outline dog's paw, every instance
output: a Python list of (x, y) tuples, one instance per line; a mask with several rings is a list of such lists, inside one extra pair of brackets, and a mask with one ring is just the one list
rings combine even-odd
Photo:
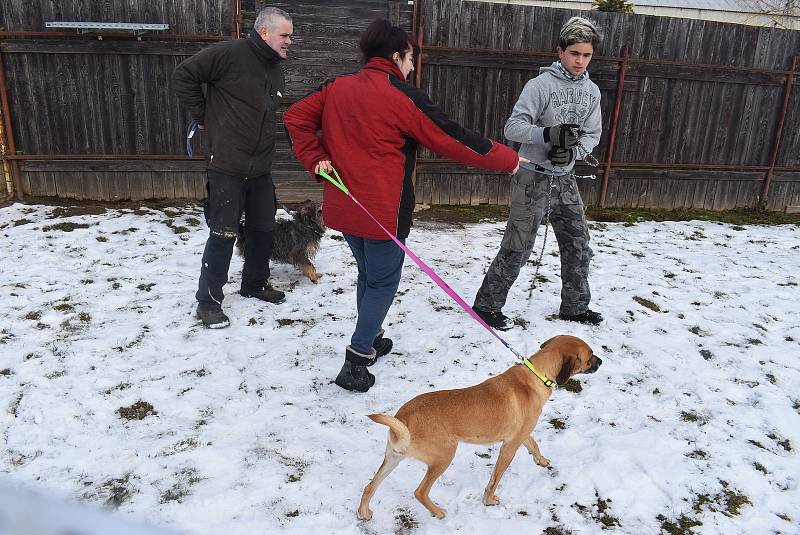
[(318, 273), (314, 276), (310, 277), (311, 282), (315, 284), (318, 284), (323, 275), (319, 273)]
[(493, 494), (491, 495), (484, 495), (483, 503), (487, 506), (492, 506), (499, 505), (500, 501), (499, 497)]
[(440, 508), (436, 508), (436, 509), (431, 511), (433, 516), (440, 520), (446, 517), (446, 511)]
[(539, 456), (539, 458), (535, 458), (535, 461), (539, 466), (546, 467), (550, 466), (550, 460), (542, 456)]
[(371, 510), (372, 509), (366, 508), (365, 510), (359, 509), (357, 515), (359, 519), (368, 521), (372, 519), (373, 514)]

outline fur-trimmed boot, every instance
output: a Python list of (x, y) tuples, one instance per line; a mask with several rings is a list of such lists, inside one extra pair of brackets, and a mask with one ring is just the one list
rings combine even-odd
[(376, 358), (374, 349), (371, 350), (370, 354), (362, 354), (354, 350), (348, 345), (346, 349), (346, 359), (335, 381), (338, 386), (347, 390), (362, 392), (368, 391), (375, 383), (375, 377), (367, 370), (367, 366)]

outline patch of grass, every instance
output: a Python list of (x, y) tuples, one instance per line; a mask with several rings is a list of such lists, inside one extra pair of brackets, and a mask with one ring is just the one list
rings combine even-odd
[(769, 474), (768, 473), (768, 470), (762, 464), (758, 462), (754, 462), (753, 465), (755, 469), (761, 472), (765, 475)]
[(770, 373), (767, 373), (766, 376), (767, 380), (771, 383), (773, 384), (777, 384), (777, 379), (774, 374)]
[(140, 291), (150, 292), (152, 288), (157, 284), (155, 283), (142, 283), (137, 286), (137, 289), (142, 290)]
[(26, 224), (33, 223), (33, 221), (26, 218), (21, 218), (23, 219), (15, 220), (12, 225), (12, 226), (16, 227), (17, 226), (25, 225)]
[(5, 368), (5, 369), (0, 370), (0, 375), (3, 376), (8, 376), (12, 375), (13, 372), (9, 368)]
[(52, 219), (88, 215), (100, 215), (106, 213), (106, 208), (98, 205), (76, 205), (74, 206), (60, 206), (55, 208), (48, 214), (48, 218)]
[(705, 423), (704, 419), (696, 413), (692, 411), (681, 411), (680, 416), (682, 421), (689, 422), (697, 422), (701, 424)]
[(299, 516), (300, 514), (299, 510), (295, 510), (286, 513), (286, 517), (293, 518)]
[(709, 350), (705, 349), (701, 349), (703, 350), (700, 350), (700, 355), (706, 360), (711, 360), (713, 357), (713, 353)]
[(706, 452), (702, 450), (698, 449), (697, 449), (686, 454), (686, 457), (697, 459), (701, 459), (704, 460), (708, 458), (708, 456)]
[(40, 320), (42, 315), (40, 311), (31, 311), (24, 316), (25, 319), (33, 321), (37, 321)]
[(542, 531), (543, 535), (571, 535), (574, 533), (570, 530), (559, 526), (549, 526)]
[(674, 210), (633, 208), (603, 208), (595, 206), (589, 206), (586, 211), (586, 217), (595, 221), (618, 222), (663, 221), (688, 221), (692, 220), (715, 221), (740, 225), (760, 224), (765, 225), (791, 224), (800, 225), (800, 215), (780, 212), (759, 211), (744, 208), (724, 211), (715, 211), (696, 209), (678, 209)]
[(689, 330), (691, 333), (701, 337), (709, 336), (709, 332), (703, 330), (700, 326), (696, 325), (692, 326)]
[(565, 424), (564, 420), (558, 418), (554, 418), (548, 421), (556, 430), (562, 430), (566, 428), (566, 424)]
[(666, 271), (668, 272), (664, 272), (664, 278), (670, 279), (674, 279), (676, 276), (674, 273), (670, 272)]
[(702, 526), (702, 522), (688, 517), (686, 515), (682, 515), (673, 521), (669, 520), (663, 515), (659, 515), (655, 518), (661, 523), (661, 530), (671, 535), (693, 535), (693, 528)]
[(419, 221), (432, 221), (450, 223), (477, 223), (483, 221), (495, 221), (506, 220), (508, 217), (508, 206), (504, 205), (490, 205), (434, 205), (429, 208), (415, 213), (414, 218)]
[(770, 439), (774, 441), (786, 451), (790, 453), (793, 449), (789, 440), (790, 439), (784, 439), (774, 433), (771, 433), (767, 435)]
[(104, 391), (103, 392), (104, 394), (109, 395), (114, 391), (118, 390), (120, 391), (129, 389), (132, 385), (129, 383), (121, 383)]
[(520, 326), (523, 330), (527, 330), (528, 326), (530, 322), (520, 317), (515, 317), (512, 321), (514, 325)]
[(413, 513), (406, 509), (400, 509), (395, 517), (395, 527), (394, 531), (395, 535), (405, 535), (415, 530), (419, 527), (419, 523), (413, 515)]
[(83, 223), (63, 222), (56, 224), (42, 227), (42, 232), (48, 232), (54, 230), (59, 230), (65, 232), (71, 232), (77, 229), (83, 229), (88, 228), (92, 225)]
[(748, 338), (747, 341), (749, 345), (762, 345), (763, 343), (760, 339), (754, 338)]
[(118, 408), (115, 412), (122, 418), (129, 420), (143, 420), (145, 417), (158, 414), (150, 403), (140, 400), (130, 406)]
[(78, 317), (81, 322), (83, 322), (87, 323), (91, 321), (91, 317), (89, 313), (84, 312), (80, 312), (82, 313), (79, 313)]
[(54, 310), (64, 313), (69, 313), (74, 312), (74, 307), (72, 304), (68, 303), (62, 303), (55, 306), (54, 305)]
[(580, 393), (582, 390), (582, 385), (580, 381), (573, 378), (569, 378), (565, 384), (560, 387), (570, 392), (576, 393)]
[(652, 311), (657, 312), (661, 312), (660, 307), (655, 303), (645, 298), (634, 296), (632, 299), (643, 307), (647, 308)]
[(99, 485), (99, 494), (106, 497), (105, 504), (115, 509), (118, 508), (130, 498), (132, 494), (136, 492), (130, 483), (130, 474), (127, 474), (121, 478), (110, 479)]

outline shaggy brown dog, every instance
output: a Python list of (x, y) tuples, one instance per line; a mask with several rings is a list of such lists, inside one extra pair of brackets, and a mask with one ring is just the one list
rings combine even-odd
[[(292, 220), (277, 220), (274, 231), (272, 260), (279, 262), (292, 264), (314, 283), (316, 284), (322, 276), (316, 269), (312, 261), (318, 251), (321, 238), (325, 231), (320, 207), (315, 201), (307, 200), (298, 206), (296, 211), (292, 213)], [(240, 223), (239, 234), (236, 244), (238, 254), (242, 257), (246, 238), (246, 226)]]
[[(490, 444), (502, 441), (497, 462), (484, 494), (483, 501), (486, 506), (500, 503), (495, 491), (500, 480), (519, 447), (523, 444), (539, 466), (549, 466), (549, 460), (542, 456), (537, 444), (531, 435), (544, 405), (552, 391), (526, 365), (518, 364), (499, 375), (469, 388), (431, 392), (417, 396), (402, 406), (394, 417), (373, 413), (369, 418), (390, 428), (384, 461), (372, 480), (364, 489), (358, 512), (359, 518), (367, 520), (373, 518), (369, 503), (378, 486), (406, 456), (415, 458), (429, 465), (426, 474), (413, 494), (437, 518), (443, 518), (446, 513), (429, 499), (429, 491), (434, 483), (451, 463), (459, 442)], [(537, 371), (561, 384), (574, 374), (595, 372), (602, 362), (585, 342), (574, 336), (561, 335), (550, 339), (529, 359)]]

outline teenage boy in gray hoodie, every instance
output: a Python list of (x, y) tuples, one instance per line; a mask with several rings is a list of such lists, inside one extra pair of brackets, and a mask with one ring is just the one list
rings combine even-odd
[(511, 327), (509, 320), (501, 311), (510, 289), (532, 252), (538, 227), (550, 207), (550, 220), (560, 249), (562, 285), (560, 319), (598, 325), (603, 319), (601, 314), (589, 309), (590, 295), (588, 280), (589, 261), (592, 255), (583, 205), (572, 170), (576, 159), (584, 159), (599, 143), (602, 127), (599, 89), (589, 78), (586, 69), (600, 40), (599, 34), (593, 22), (580, 17), (572, 17), (561, 29), (557, 50), (559, 61), (540, 69), (540, 73), (526, 84), (505, 126), (504, 133), (507, 139), (521, 143), (519, 154), (529, 160), (512, 179), (511, 203), (509, 218), (499, 252), (490, 266), (475, 299), (474, 309), (493, 329), (506, 330)]

